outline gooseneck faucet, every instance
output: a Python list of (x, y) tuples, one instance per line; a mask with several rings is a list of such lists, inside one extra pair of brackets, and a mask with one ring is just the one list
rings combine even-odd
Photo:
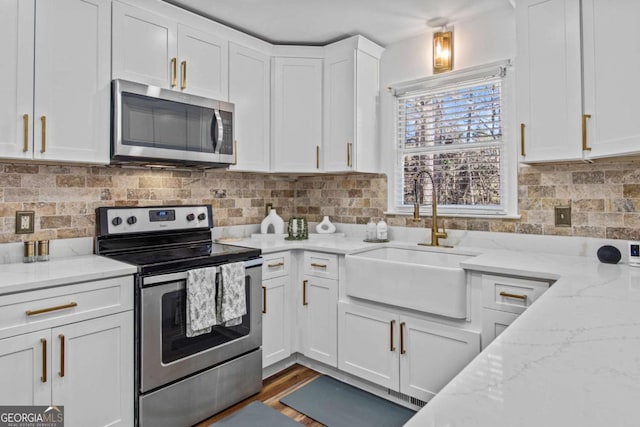
[(419, 188), (421, 193), (422, 193), (420, 181), (423, 175), (427, 175), (431, 181), (432, 189), (432, 204), (431, 239), (431, 243), (420, 243), (418, 245), (447, 247), (446, 245), (442, 245), (439, 243), (439, 239), (446, 239), (448, 235), (445, 230), (439, 231), (437, 223), (438, 219), (437, 212), (437, 195), (436, 186), (432, 174), (426, 170), (420, 170), (414, 178), (414, 221), (420, 221), (420, 203), (422, 199), (422, 194), (419, 194)]

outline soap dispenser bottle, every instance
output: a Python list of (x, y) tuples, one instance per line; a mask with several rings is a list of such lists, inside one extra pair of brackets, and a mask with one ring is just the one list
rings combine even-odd
[(376, 226), (376, 238), (379, 240), (387, 240), (388, 238), (388, 228), (386, 223), (384, 220), (384, 218), (380, 218), (380, 219)]
[(375, 220), (376, 219), (372, 217), (366, 226), (366, 240), (375, 240), (377, 236), (377, 226)]

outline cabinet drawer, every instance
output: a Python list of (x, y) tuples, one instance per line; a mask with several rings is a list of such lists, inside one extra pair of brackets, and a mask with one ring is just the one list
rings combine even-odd
[(133, 309), (133, 293), (134, 287), (132, 275), (121, 277), (19, 293), (0, 297), (0, 338), (70, 323)]
[(550, 284), (545, 281), (488, 275), (483, 275), (482, 280), (483, 307), (514, 313), (521, 313), (546, 291)]
[(263, 280), (288, 275), (290, 271), (290, 252), (282, 252), (263, 255), (262, 276)]
[(304, 252), (304, 265), (303, 270), (305, 275), (333, 279), (338, 279), (338, 255), (313, 252)]

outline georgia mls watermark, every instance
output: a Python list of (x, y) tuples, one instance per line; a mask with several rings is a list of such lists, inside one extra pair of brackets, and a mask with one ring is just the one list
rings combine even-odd
[(25, 405), (21, 406), (0, 406), (0, 427), (64, 427), (64, 406), (58, 406)]

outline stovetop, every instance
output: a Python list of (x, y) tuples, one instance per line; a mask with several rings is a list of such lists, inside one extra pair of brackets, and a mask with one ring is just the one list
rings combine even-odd
[(96, 209), (97, 238), (96, 243), (96, 253), (110, 258), (137, 266), (139, 274), (152, 274), (183, 271), (195, 268), (248, 260), (259, 257), (262, 252), (258, 249), (213, 243), (211, 239), (211, 229), (213, 225), (211, 206), (162, 206), (140, 207), (104, 207)]

